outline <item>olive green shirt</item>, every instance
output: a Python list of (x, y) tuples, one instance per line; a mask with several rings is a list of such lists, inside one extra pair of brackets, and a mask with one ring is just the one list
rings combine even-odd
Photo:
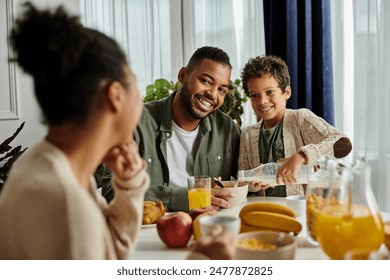
[[(187, 187), (173, 187), (169, 186), (169, 169), (167, 163), (166, 144), (166, 140), (170, 138), (172, 134), (172, 104), (173, 98), (176, 93), (172, 93), (171, 95), (158, 101), (150, 102), (145, 103), (143, 113), (135, 134), (135, 138), (139, 146), (139, 151), (141, 155), (147, 163), (147, 171), (150, 176), (151, 184), (145, 196), (145, 200), (150, 200), (154, 201), (161, 200), (165, 205), (168, 211), (188, 211)], [(217, 110), (201, 121), (199, 125), (200, 141), (199, 147), (194, 159), (194, 169), (188, 172), (192, 175), (209, 175), (211, 178), (220, 176), (224, 180), (230, 180), (231, 176), (236, 177), (240, 137), (240, 129), (230, 117), (221, 111)], [(110, 176), (104, 166), (100, 166), (95, 175), (98, 184), (103, 186), (102, 193), (109, 201), (113, 195), (110, 183)]]
[[(265, 129), (264, 122), (260, 129), (259, 142), (259, 151), (263, 151), (259, 155), (262, 164), (272, 162), (277, 162), (277, 160), (284, 158), (284, 154), (283, 133), (283, 121), (278, 124), (270, 129)], [(273, 188), (267, 188), (265, 191), (266, 196), (286, 197), (286, 186), (280, 185)]]

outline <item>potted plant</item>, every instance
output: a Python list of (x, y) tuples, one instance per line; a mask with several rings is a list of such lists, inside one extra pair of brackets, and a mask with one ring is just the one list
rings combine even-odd
[(176, 83), (170, 82), (168, 80), (164, 79), (156, 79), (153, 84), (148, 85), (146, 88), (146, 94), (144, 97), (144, 102), (155, 101), (168, 96), (170, 94), (179, 88), (180, 84), (181, 83), (177, 81)]
[(14, 147), (13, 147), (9, 145), (12, 141), (19, 133), (22, 130), (24, 126), (25, 122), (23, 122), (19, 127), (14, 134), (5, 140), (0, 145), (0, 155), (6, 153), (5, 155), (0, 157), (0, 163), (4, 162), (4, 164), (0, 165), (0, 192), (8, 176), (10, 170), (12, 166), (15, 162), (27, 149), (27, 148), (22, 149), (21, 145)]
[(232, 88), (226, 96), (223, 104), (220, 109), (228, 115), (234, 120), (235, 120), (238, 125), (241, 126), (242, 122), (241, 117), (244, 112), (243, 103), (244, 103), (248, 100), (247, 96), (243, 91), (242, 85), (240, 79), (237, 79), (233, 82), (231, 82)]
[[(240, 127), (242, 123), (241, 118), (244, 111), (242, 104), (247, 101), (247, 96), (243, 92), (241, 82), (238, 78), (234, 81), (235, 82), (231, 81), (231, 90), (226, 94), (224, 102), (220, 109), (232, 118)], [(144, 102), (155, 101), (168, 96), (170, 94), (179, 88), (180, 82), (173, 83), (165, 79), (156, 79), (153, 84), (148, 85), (146, 88), (146, 93), (144, 97)]]

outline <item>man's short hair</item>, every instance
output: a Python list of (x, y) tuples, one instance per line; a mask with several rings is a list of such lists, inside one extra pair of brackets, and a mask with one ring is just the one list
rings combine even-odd
[(203, 46), (205, 47), (198, 48), (191, 57), (187, 65), (187, 68), (189, 72), (191, 72), (193, 68), (197, 66), (205, 59), (209, 59), (217, 62), (224, 65), (229, 66), (230, 69), (232, 69), (230, 62), (229, 56), (223, 50), (216, 47), (207, 46)]

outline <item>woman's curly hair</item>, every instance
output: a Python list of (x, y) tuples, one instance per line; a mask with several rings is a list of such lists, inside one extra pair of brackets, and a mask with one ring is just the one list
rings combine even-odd
[(117, 81), (125, 85), (124, 67), (127, 63), (127, 59), (124, 53), (115, 41), (102, 33), (84, 27), (80, 22), (78, 17), (68, 15), (62, 5), (54, 10), (38, 10), (29, 2), (23, 3), (24, 13), (19, 16), (11, 33), (10, 39), (15, 55), (15, 59), (24, 71), (33, 77), (36, 97), (43, 113), (44, 121), (50, 124), (59, 124), (69, 121), (81, 121), (100, 104), (102, 99), (101, 88), (101, 81)]

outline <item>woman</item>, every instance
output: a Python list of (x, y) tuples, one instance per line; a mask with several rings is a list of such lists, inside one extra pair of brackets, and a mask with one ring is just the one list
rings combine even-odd
[[(102, 33), (82, 26), (77, 17), (70, 16), (60, 7), (53, 11), (47, 10), (39, 11), (29, 3), (25, 3), (25, 12), (18, 18), (10, 39), (16, 55), (16, 61), (34, 80), (35, 94), (48, 130), (47, 136), (16, 162), (0, 197), (0, 259), (127, 259), (134, 247), (141, 223), (144, 194), (149, 185), (149, 178), (145, 170), (146, 165), (139, 155), (133, 139), (133, 132), (141, 116), (142, 104), (135, 78), (126, 61), (126, 57), (116, 42)], [(116, 196), (108, 206), (101, 196), (96, 195), (96, 184), (93, 178), (94, 171), (102, 160), (111, 170)], [(197, 251), (207, 253), (210, 242), (197, 245)]]
[[(126, 62), (126, 58), (116, 42), (103, 34), (83, 27), (77, 18), (68, 16), (61, 7), (54, 11), (39, 11), (27, 2), (24, 14), (17, 20), (10, 39), (16, 55), (16, 61), (34, 80), (35, 94), (48, 128), (47, 136), (17, 161), (0, 196), (0, 225), (1, 229), (0, 258), (15, 259), (112, 259), (128, 257), (134, 246), (142, 213), (143, 196), (149, 184), (149, 178), (145, 171), (145, 164), (141, 159), (132, 140), (132, 134), (140, 117), (142, 105), (136, 86), (135, 78)], [(113, 181), (118, 195), (111, 205), (107, 206), (101, 198), (96, 195), (96, 186), (91, 176), (102, 158), (115, 174)]]

